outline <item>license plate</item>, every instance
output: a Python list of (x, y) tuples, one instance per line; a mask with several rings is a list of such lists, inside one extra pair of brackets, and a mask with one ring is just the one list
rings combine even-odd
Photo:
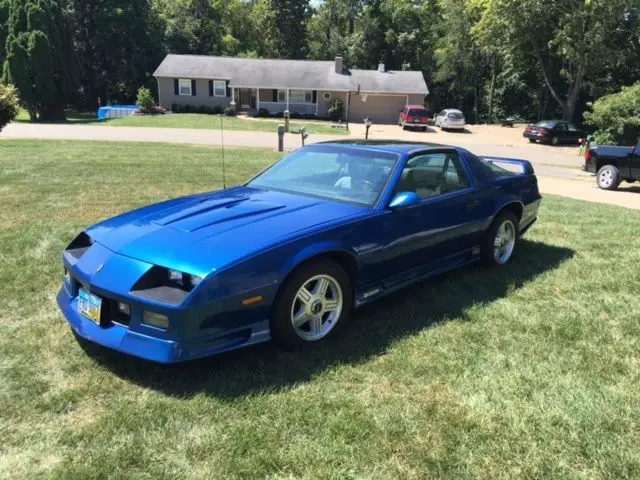
[(81, 288), (79, 291), (78, 306), (80, 313), (95, 323), (99, 325), (100, 323), (101, 306), (102, 300), (98, 297)]

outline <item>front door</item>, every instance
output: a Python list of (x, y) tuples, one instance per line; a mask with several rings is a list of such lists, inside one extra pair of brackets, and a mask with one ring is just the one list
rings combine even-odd
[(397, 284), (468, 258), (472, 248), (479, 243), (482, 206), (455, 149), (438, 152), (429, 152), (416, 155), (409, 159), (396, 188), (395, 193), (411, 191), (416, 193), (423, 199), (419, 205), (387, 212), (384, 226), (388, 239), (385, 248), (385, 289)]
[(241, 88), (240, 90), (239, 88), (239, 99), (240, 109), (243, 110), (248, 110), (252, 108), (251, 105), (251, 90), (249, 89), (245, 89)]

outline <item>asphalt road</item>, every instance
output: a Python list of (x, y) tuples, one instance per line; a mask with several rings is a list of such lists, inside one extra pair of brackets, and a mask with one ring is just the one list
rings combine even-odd
[[(530, 143), (521, 138), (521, 128), (503, 128), (495, 126), (473, 126), (464, 133), (443, 132), (430, 128), (428, 132), (405, 131), (394, 125), (374, 125), (369, 132), (370, 138), (381, 139), (408, 140), (457, 146), (466, 148), (478, 155), (510, 157), (530, 160), (534, 167), (542, 193), (555, 194), (585, 200), (618, 205), (640, 210), (640, 188), (623, 183), (619, 192), (609, 192), (598, 189), (593, 176), (581, 171), (583, 160), (576, 147), (555, 147)], [(1, 132), (0, 138), (115, 141), (120, 142), (155, 142), (206, 145), (219, 145), (248, 147), (265, 148), (277, 148), (277, 133), (261, 132), (225, 131), (222, 136), (220, 131), (170, 128), (122, 127), (88, 125), (64, 125), (12, 123)], [(330, 135), (310, 135), (306, 143), (351, 138), (365, 138), (364, 126), (352, 123), (350, 136)], [(289, 151), (302, 145), (298, 134), (286, 134), (284, 148)]]

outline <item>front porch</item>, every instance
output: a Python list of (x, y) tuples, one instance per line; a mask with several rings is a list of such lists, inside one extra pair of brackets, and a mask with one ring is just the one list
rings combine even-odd
[(231, 91), (232, 96), (231, 101), (231, 106), (235, 105), (236, 112), (256, 113), (262, 109), (266, 110), (272, 115), (282, 114), (286, 109), (291, 113), (303, 115), (318, 115), (318, 109), (317, 92), (312, 90), (282, 89), (246, 88), (232, 88)]

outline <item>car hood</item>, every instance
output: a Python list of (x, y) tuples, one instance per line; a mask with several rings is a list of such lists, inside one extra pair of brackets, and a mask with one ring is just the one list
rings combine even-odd
[(304, 196), (244, 187), (238, 187), (222, 191), (188, 196), (151, 205), (119, 215), (99, 223), (85, 231), (96, 242), (117, 253), (146, 262), (198, 275), (206, 275), (253, 254), (304, 233), (340, 222), (365, 214), (371, 210), (358, 206), (316, 199)]

